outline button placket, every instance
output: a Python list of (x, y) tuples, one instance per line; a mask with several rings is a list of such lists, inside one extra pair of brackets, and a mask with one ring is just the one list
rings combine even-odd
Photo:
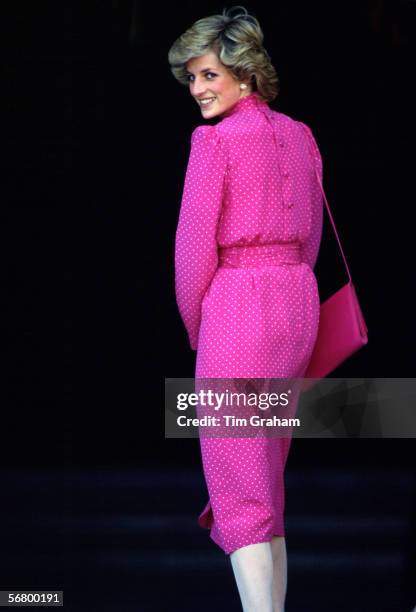
[(287, 181), (291, 175), (287, 169), (282, 172), (279, 161), (280, 155), (280, 151), (284, 146), (284, 142), (283, 138), (276, 136), (275, 127), (271, 117), (270, 108), (261, 108), (262, 111), (272, 129), (273, 136), (276, 147), (278, 163), (278, 169), (281, 179), (282, 177), (285, 179), (281, 184), (281, 196), (283, 204), (283, 211), (291, 210), (294, 206), (293, 200), (287, 201), (287, 197), (285, 195), (285, 188), (287, 185)]
[[(285, 207), (286, 209), (290, 209), (293, 208), (294, 204), (293, 200), (288, 202), (285, 202)], [(283, 172), (283, 176), (286, 182), (290, 175), (290, 174), (288, 170), (284, 170)]]
[[(277, 166), (279, 175), (281, 179), (282, 179), (282, 172), (280, 165), (280, 152), (279, 147), (283, 147), (283, 141), (281, 138), (277, 138), (275, 130), (275, 126), (271, 116), (271, 112), (269, 108), (265, 108), (261, 106), (259, 107), (261, 111), (264, 115), (272, 130), (273, 137), (275, 144), (277, 155)], [(284, 185), (282, 180), (280, 182), (281, 199), (282, 203), (282, 208), (284, 211), (286, 207), (284, 191)]]

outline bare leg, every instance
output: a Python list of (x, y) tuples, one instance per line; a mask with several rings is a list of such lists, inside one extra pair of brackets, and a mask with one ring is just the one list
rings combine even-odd
[(273, 575), (273, 561), (270, 541), (266, 542), (247, 545), (231, 553), (230, 558), (243, 608), (243, 612), (274, 612), (272, 597)]
[(287, 557), (285, 539), (286, 538), (274, 536), (271, 542), (272, 557), (274, 566), (273, 575), (272, 595), (273, 599), (273, 612), (284, 612), (284, 607), (287, 585)]

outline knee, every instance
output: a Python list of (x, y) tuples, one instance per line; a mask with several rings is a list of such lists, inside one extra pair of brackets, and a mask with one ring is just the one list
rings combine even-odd
[(281, 559), (282, 555), (286, 553), (285, 536), (273, 536), (272, 540), (271, 541), (271, 545), (273, 560), (276, 561)]

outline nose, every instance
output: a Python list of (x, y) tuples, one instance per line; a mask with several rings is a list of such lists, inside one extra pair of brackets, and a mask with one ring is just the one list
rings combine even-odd
[(206, 92), (206, 89), (204, 85), (201, 80), (195, 79), (191, 84), (191, 91), (192, 95), (199, 98), (200, 97)]

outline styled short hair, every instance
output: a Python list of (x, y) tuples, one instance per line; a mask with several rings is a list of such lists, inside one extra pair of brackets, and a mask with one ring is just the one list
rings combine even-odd
[(253, 91), (257, 91), (260, 98), (268, 103), (277, 97), (279, 80), (269, 55), (263, 46), (263, 33), (256, 17), (249, 14), (243, 6), (236, 6), (228, 9), (224, 9), (221, 15), (213, 15), (198, 20), (174, 42), (168, 53), (168, 59), (172, 74), (181, 85), (188, 85), (186, 64), (190, 59), (214, 52), (222, 64), (240, 81), (249, 80)]

